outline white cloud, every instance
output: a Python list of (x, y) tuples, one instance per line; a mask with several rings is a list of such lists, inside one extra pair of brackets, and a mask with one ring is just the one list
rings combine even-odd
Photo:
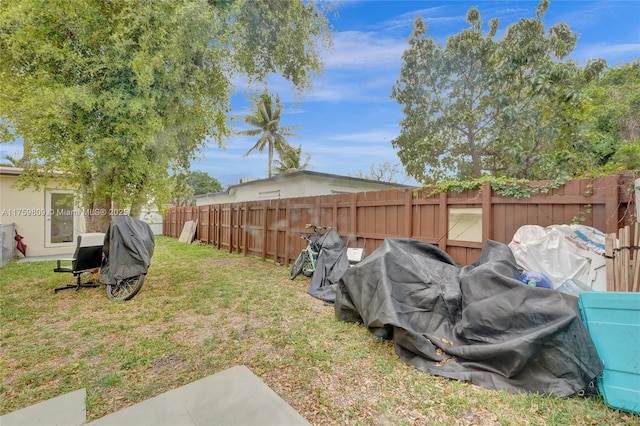
[(447, 24), (459, 22), (465, 23), (466, 10), (464, 14), (456, 13), (451, 15), (447, 14), (449, 9), (445, 6), (440, 6), (423, 9), (420, 9), (402, 14), (394, 18), (389, 20), (384, 23), (385, 28), (391, 30), (399, 28), (412, 28), (416, 16), (421, 16), (427, 25), (432, 25)]
[(381, 68), (397, 67), (400, 63), (402, 54), (408, 46), (405, 40), (386, 36), (379, 33), (354, 31), (345, 31), (333, 33), (334, 49), (325, 53), (323, 59), (327, 70), (348, 68), (361, 69), (365, 67), (369, 70)]
[(575, 60), (580, 63), (593, 59), (606, 59), (610, 66), (617, 66), (619, 62), (625, 62), (629, 61), (629, 58), (640, 58), (640, 43), (625, 43), (619, 44), (593, 43), (591, 44), (579, 45), (570, 56)]
[(383, 142), (388, 143), (398, 135), (398, 131), (394, 129), (394, 131), (382, 129), (378, 129), (369, 131), (328, 136), (327, 139), (334, 141), (345, 142), (352, 142), (377, 143)]

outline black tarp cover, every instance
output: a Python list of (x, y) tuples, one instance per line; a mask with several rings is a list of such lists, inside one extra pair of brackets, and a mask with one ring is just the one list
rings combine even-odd
[(431, 244), (407, 238), (387, 238), (378, 249), (362, 262), (347, 270), (339, 281), (334, 308), (338, 320), (362, 322), (377, 336), (393, 339), (396, 352), (403, 361), (425, 372), (449, 378), (464, 380), (490, 389), (568, 396), (586, 387), (590, 381), (602, 372), (603, 366), (592, 341), (580, 318), (577, 298), (549, 289), (530, 287), (517, 280), (518, 270), (512, 253), (506, 245), (488, 240), (477, 263), (462, 267), (446, 253)]
[(155, 245), (153, 232), (147, 223), (128, 216), (117, 216), (110, 224), (105, 236), (103, 250), (105, 256), (100, 273), (100, 279), (103, 284), (116, 284), (120, 280), (145, 274), (149, 268)]
[(335, 299), (337, 285), (340, 278), (349, 267), (349, 263), (346, 252), (346, 248), (339, 234), (333, 229), (329, 229), (320, 239), (319, 243), (321, 248), (316, 263), (316, 268), (313, 274), (311, 282), (308, 288), (307, 293), (326, 302), (333, 303)]

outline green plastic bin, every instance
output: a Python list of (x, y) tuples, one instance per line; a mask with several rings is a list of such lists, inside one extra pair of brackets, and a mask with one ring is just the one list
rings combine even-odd
[(613, 408), (631, 412), (640, 413), (640, 293), (622, 292), (595, 292), (582, 292), (579, 297), (579, 305), (582, 318), (594, 343), (599, 356), (603, 362), (604, 368), (603, 374), (598, 379), (598, 387), (607, 405)]

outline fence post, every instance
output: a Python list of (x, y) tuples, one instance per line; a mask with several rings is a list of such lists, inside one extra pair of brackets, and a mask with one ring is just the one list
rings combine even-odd
[(405, 212), (405, 218), (404, 216), (405, 224), (405, 236), (411, 238), (412, 236), (412, 232), (413, 222), (412, 224), (413, 216), (412, 204), (413, 198), (413, 190), (407, 189), (404, 194), (405, 202), (404, 206)]
[(321, 200), (322, 196), (318, 196), (316, 197), (315, 198), (315, 206), (313, 214), (313, 224), (321, 226), (326, 226), (326, 224), (322, 224), (320, 220), (321, 212)]
[(358, 233), (357, 220), (357, 192), (356, 194), (355, 192), (350, 194), (350, 220), (352, 229), (351, 231), (352, 235), (357, 235)]
[(216, 231), (217, 249), (220, 250), (221, 248), (222, 226), (222, 206), (223, 205), (219, 204), (215, 207), (217, 219), (216, 222)]
[(286, 230), (284, 250), (284, 263), (289, 266), (290, 263), (289, 255), (291, 244), (291, 232), (290, 234), (291, 226), (291, 200), (289, 197), (286, 202), (285, 211), (285, 216)]
[(441, 250), (446, 251), (447, 246), (448, 232), (448, 194), (445, 192), (441, 192), (439, 195), (439, 225), (438, 234), (440, 237), (438, 241), (438, 245)]
[(249, 210), (248, 203), (244, 202), (242, 206), (243, 211), (241, 228), (243, 232), (243, 238), (242, 236), (243, 244), (243, 252), (244, 256), (248, 256), (249, 234), (248, 236), (250, 224), (248, 224)]
[(483, 183), (482, 196), (482, 209), (481, 218), (482, 238), (483, 242), (493, 238), (493, 215), (491, 197), (492, 199), (492, 192), (491, 183), (487, 181)]
[(214, 206), (213, 204), (208, 206), (209, 225), (208, 234), (208, 244), (214, 244), (215, 233), (214, 229), (215, 217), (215, 204)]
[(234, 232), (233, 231), (234, 215), (234, 211), (233, 204), (228, 204), (228, 249), (229, 253), (232, 253), (233, 251)]
[[(261, 252), (261, 256), (262, 260), (266, 260), (267, 251), (267, 247), (268, 229), (269, 225), (268, 220), (269, 217), (268, 212), (268, 208), (272, 202), (268, 201), (269, 202), (263, 202), (263, 207), (262, 211), (263, 219), (262, 221), (263, 225), (262, 239)], [(277, 240), (277, 233), (276, 235), (276, 242)]]

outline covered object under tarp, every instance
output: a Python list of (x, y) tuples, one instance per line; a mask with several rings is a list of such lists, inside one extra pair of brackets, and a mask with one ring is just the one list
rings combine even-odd
[(387, 238), (380, 247), (361, 263), (346, 271), (339, 281), (334, 308), (338, 320), (363, 322), (375, 336), (393, 339), (397, 353), (403, 361), (425, 372), (449, 378), (465, 380), (490, 389), (568, 396), (585, 388), (604, 368), (594, 345), (580, 318), (577, 298), (553, 290), (528, 286), (518, 281), (519, 270), (508, 245), (487, 240), (477, 263), (462, 267), (447, 254), (431, 244), (407, 238)]
[(335, 299), (337, 285), (341, 277), (349, 267), (349, 263), (346, 252), (346, 248), (339, 234), (333, 229), (329, 229), (327, 233), (320, 238), (320, 249), (316, 263), (316, 268), (314, 272), (307, 293), (328, 303), (333, 303)]
[(150, 226), (146, 223), (128, 216), (120, 216), (112, 220), (105, 235), (103, 248), (104, 258), (100, 273), (100, 280), (103, 284), (112, 285), (121, 280), (147, 273), (155, 247), (154, 236)]

